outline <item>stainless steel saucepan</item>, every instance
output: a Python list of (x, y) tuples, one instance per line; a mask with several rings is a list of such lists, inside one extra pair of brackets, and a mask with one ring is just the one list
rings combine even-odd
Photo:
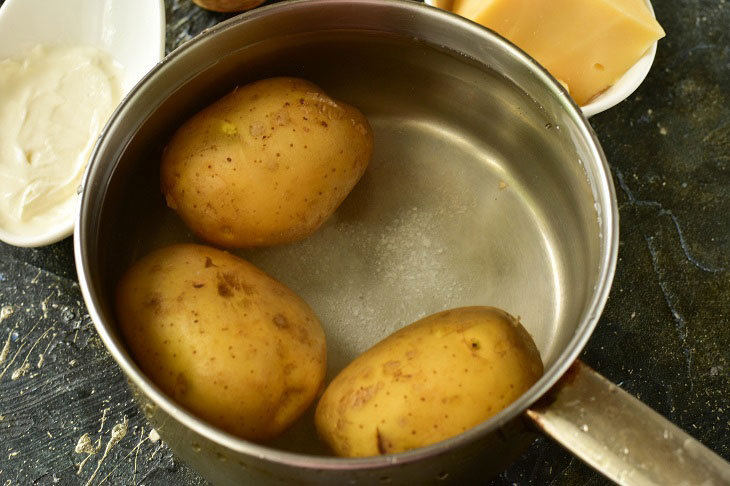
[[(608, 167), (593, 131), (565, 91), (532, 59), (498, 35), (445, 12), (416, 3), (382, 0), (309, 0), (278, 4), (245, 14), (210, 29), (172, 53), (135, 88), (112, 117), (95, 150), (84, 183), (75, 241), (79, 278), (88, 309), (106, 346), (128, 377), (147, 416), (177, 454), (215, 484), (421, 484), (481, 480), (502, 470), (541, 430), (611, 478), (624, 484), (730, 484), (730, 466), (716, 455), (576, 359), (591, 334), (608, 295), (617, 257), (617, 207)], [(162, 393), (136, 366), (117, 330), (112, 306), (114, 288), (123, 270), (149, 250), (169, 243), (194, 240), (159, 194), (159, 156), (168, 137), (185, 118), (238, 85), (277, 74), (311, 79), (337, 98), (359, 107), (368, 117), (375, 133), (375, 154), (366, 174), (332, 219), (312, 237), (293, 245), (238, 252), (300, 294), (320, 316), (328, 339), (329, 378), (361, 352), (396, 329), (430, 313), (462, 305), (494, 305), (520, 317), (540, 348), (546, 370), (541, 380), (501, 414), (452, 439), (407, 453), (360, 459), (331, 458), (316, 439), (310, 414), (273, 443), (257, 444), (228, 435), (193, 416)]]

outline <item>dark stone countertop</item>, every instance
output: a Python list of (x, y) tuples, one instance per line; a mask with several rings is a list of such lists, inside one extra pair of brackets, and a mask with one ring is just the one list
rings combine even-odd
[[(621, 216), (619, 261), (612, 291), (599, 325), (581, 358), (729, 460), (730, 454), (730, 1), (664, 0), (654, 2), (657, 16), (669, 35), (660, 42), (657, 58), (648, 79), (627, 101), (591, 120), (606, 152), (616, 184)], [(100, 341), (83, 304), (75, 272), (71, 238), (43, 249), (20, 249), (0, 243), (0, 445), (0, 485), (86, 484), (98, 468), (93, 484), (200, 485), (206, 482), (175, 458), (163, 442), (149, 435), (151, 428), (134, 403), (121, 372)], [(549, 440), (542, 438), (535, 441), (526, 454), (490, 484), (497, 485), (601, 485), (609, 482)], [(227, 16), (207, 13), (185, 0), (166, 0), (168, 51)], [(80, 466), (87, 454), (74, 452), (83, 434), (102, 450)], [(126, 422), (127, 433), (105, 453), (114, 425)]]

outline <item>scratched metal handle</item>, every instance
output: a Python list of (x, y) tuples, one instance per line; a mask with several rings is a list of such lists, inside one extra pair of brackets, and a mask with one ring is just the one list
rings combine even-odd
[(575, 455), (616, 483), (627, 486), (660, 486), (683, 485), (730, 486), (730, 464), (663, 417), (580, 361), (576, 361), (559, 383), (541, 400), (526, 412), (540, 430), (560, 443)]

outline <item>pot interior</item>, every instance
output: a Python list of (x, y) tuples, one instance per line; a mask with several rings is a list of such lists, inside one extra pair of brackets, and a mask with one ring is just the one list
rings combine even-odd
[[(221, 45), (174, 55), (123, 106), (98, 152), (85, 189), (90, 192), (84, 228), (89, 285), (97, 300), (100, 319), (120, 344), (113, 312), (113, 291), (123, 271), (151, 249), (176, 242), (197, 241), (163, 199), (159, 189), (159, 162), (162, 149), (175, 128), (189, 116), (239, 85), (270, 76), (297, 76), (316, 82), (332, 96), (360, 108), (367, 115), (375, 134), (374, 156), (363, 178), (335, 214), (318, 232), (302, 242), (278, 247), (235, 251), (301, 295), (320, 317), (328, 340), (328, 380), (364, 350), (394, 331), (430, 313), (460, 306), (483, 305), (498, 306), (517, 316), (535, 339), (549, 372), (587, 316), (599, 277), (603, 231), (594, 197), (596, 168), (584, 168), (594, 155), (579, 123), (566, 114), (550, 114), (536, 97), (482, 63), (424, 42), (383, 33), (342, 30), (272, 37), (243, 48)], [(325, 453), (312, 431), (311, 421), (306, 418), (271, 446), (315, 455)]]

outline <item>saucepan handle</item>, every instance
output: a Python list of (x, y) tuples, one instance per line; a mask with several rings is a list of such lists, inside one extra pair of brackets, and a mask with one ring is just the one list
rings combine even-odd
[(539, 429), (558, 442), (582, 460), (617, 483), (626, 486), (665, 485), (730, 485), (730, 464), (669, 421), (580, 361), (576, 361), (549, 393), (526, 412)]

